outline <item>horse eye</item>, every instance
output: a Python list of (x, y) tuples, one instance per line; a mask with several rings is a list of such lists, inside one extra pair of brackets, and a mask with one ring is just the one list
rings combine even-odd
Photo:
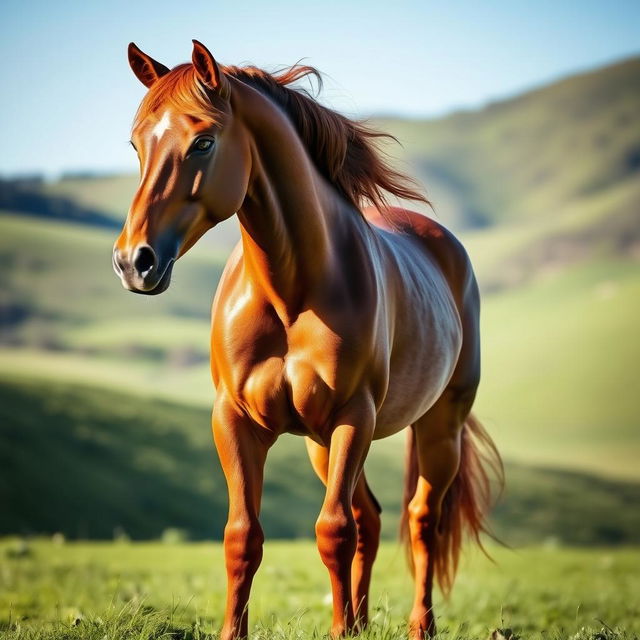
[(205, 152), (209, 150), (213, 145), (213, 140), (209, 138), (199, 138), (193, 145), (192, 149), (199, 152)]

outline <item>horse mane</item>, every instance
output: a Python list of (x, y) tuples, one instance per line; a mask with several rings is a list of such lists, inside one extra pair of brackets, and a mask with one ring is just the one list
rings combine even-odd
[[(431, 205), (412, 178), (394, 169), (378, 143), (384, 139), (397, 140), (394, 136), (374, 129), (364, 122), (352, 120), (333, 110), (322, 105), (306, 90), (298, 86), (290, 86), (304, 78), (315, 78), (320, 91), (323, 81), (318, 70), (311, 66), (297, 65), (272, 74), (254, 66), (222, 66), (222, 72), (256, 89), (282, 109), (289, 117), (316, 167), (341, 195), (359, 211), (370, 203), (383, 213), (389, 206), (388, 197), (393, 196), (399, 199), (419, 201)], [(215, 110), (202, 85), (198, 82), (192, 64), (184, 64), (176, 67), (154, 84), (143, 100), (136, 116), (137, 121), (169, 102), (177, 110), (207, 117)]]

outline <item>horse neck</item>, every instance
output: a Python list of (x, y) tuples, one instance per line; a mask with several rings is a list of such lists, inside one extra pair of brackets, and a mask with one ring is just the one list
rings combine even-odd
[(238, 100), (238, 108), (252, 138), (252, 170), (247, 196), (238, 212), (241, 228), (245, 272), (262, 290), (281, 316), (295, 317), (300, 310), (304, 299), (319, 286), (330, 282), (331, 269), (335, 268), (336, 245), (346, 226), (355, 215), (318, 173), (288, 118), (264, 96), (243, 85), (241, 100)]

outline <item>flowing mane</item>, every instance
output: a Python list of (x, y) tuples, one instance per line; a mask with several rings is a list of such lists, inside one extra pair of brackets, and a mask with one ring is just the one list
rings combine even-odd
[[(350, 204), (360, 211), (369, 203), (382, 211), (388, 207), (388, 196), (431, 204), (410, 177), (393, 169), (377, 143), (382, 138), (396, 140), (393, 136), (376, 130), (362, 122), (352, 120), (320, 104), (303, 88), (289, 86), (306, 77), (313, 77), (322, 88), (321, 74), (313, 66), (295, 65), (283, 71), (272, 74), (254, 66), (224, 66), (222, 72), (254, 88), (277, 104), (290, 118), (311, 158), (319, 171)], [(209, 117), (215, 111), (203, 87), (197, 81), (192, 64), (184, 64), (176, 67), (156, 82), (145, 97), (136, 116), (136, 121), (168, 104), (181, 111)]]

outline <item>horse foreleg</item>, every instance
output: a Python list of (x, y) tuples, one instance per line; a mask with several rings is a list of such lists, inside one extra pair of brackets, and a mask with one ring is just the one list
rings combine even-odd
[[(356, 628), (364, 628), (368, 623), (368, 616), (369, 592), (373, 563), (376, 557), (379, 544), (381, 523), (380, 518), (380, 508), (367, 484), (364, 471), (360, 475), (355, 488), (352, 500), (352, 513), (356, 522), (357, 534), (356, 549), (351, 570), (351, 586)], [(329, 458), (329, 450), (307, 437), (306, 441), (308, 453), (315, 472), (326, 486), (327, 481)]]
[(258, 518), (259, 514), (263, 482), (263, 470), (269, 445), (259, 437), (256, 426), (246, 418), (241, 417), (226, 404), (222, 396), (216, 400), (212, 422), (214, 438), (229, 491), (229, 512), (224, 534), (224, 546), (227, 575), (227, 600), (223, 628), (220, 636), (221, 640), (233, 640), (246, 637), (248, 632), (248, 603), (252, 581), (262, 559), (263, 532)]
[(353, 630), (355, 625), (354, 604), (351, 591), (351, 570), (357, 546), (357, 526), (352, 510), (352, 499), (372, 437), (375, 418), (375, 408), (372, 401), (368, 398), (347, 406), (342, 412), (331, 435), (325, 498), (316, 525), (317, 543), (322, 560), (329, 572), (333, 597), (333, 621), (331, 629), (332, 636), (337, 637)]

